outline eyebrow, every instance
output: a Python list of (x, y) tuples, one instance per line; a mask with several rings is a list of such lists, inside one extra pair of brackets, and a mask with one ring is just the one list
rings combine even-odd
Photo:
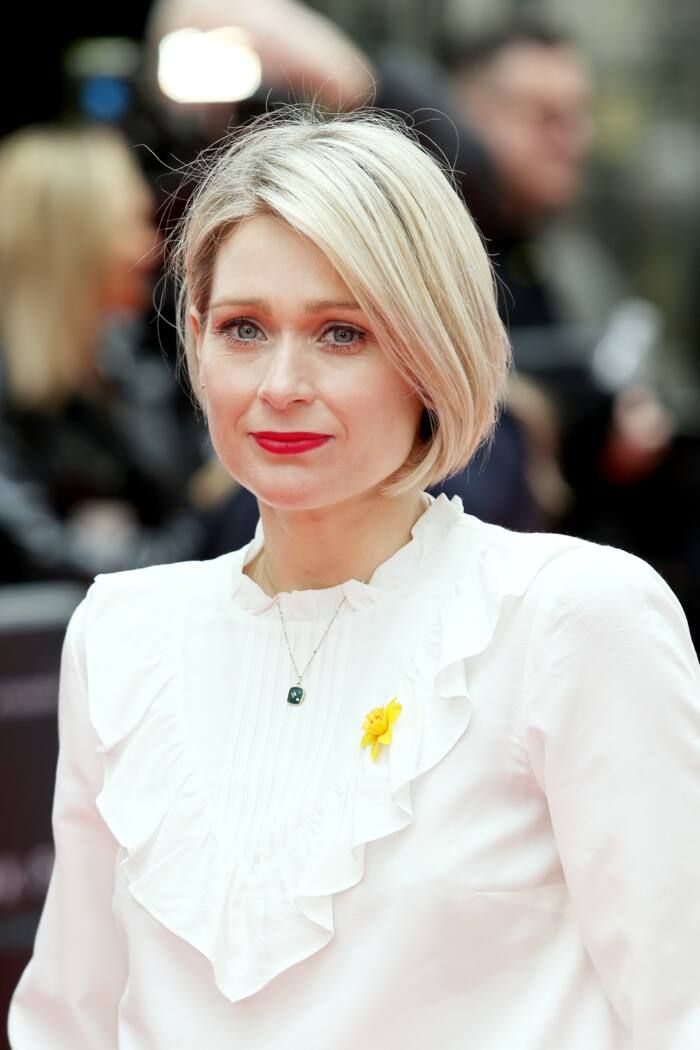
[[(306, 313), (319, 313), (329, 309), (343, 309), (359, 311), (362, 309), (359, 304), (352, 300), (313, 299), (303, 303)], [(210, 304), (210, 310), (228, 306), (242, 306), (257, 307), (271, 313), (271, 306), (270, 301), (262, 298), (242, 297), (240, 298), (232, 298), (220, 299)]]

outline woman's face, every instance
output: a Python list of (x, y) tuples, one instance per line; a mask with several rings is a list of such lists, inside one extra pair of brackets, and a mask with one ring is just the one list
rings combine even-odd
[(279, 509), (309, 510), (332, 505), (375, 490), (403, 465), (414, 445), (423, 405), (386, 358), (351, 293), (320, 249), (276, 217), (261, 214), (240, 223), (220, 247), (214, 268), (209, 312), (205, 317), (193, 316), (201, 381), (212, 442), (220, 459), (231, 474), (263, 502)]

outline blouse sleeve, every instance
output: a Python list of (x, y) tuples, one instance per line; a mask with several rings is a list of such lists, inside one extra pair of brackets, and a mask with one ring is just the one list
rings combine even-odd
[(33, 956), (14, 994), (9, 1016), (9, 1037), (12, 1050), (88, 1050), (117, 1046), (117, 1008), (126, 980), (125, 957), (112, 914), (116, 845), (98, 813), (95, 801), (103, 780), (97, 739), (88, 719), (86, 680), (80, 649), (86, 602), (81, 603), (70, 622), (63, 649), (59, 703), (59, 753), (53, 811), (55, 861), (48, 893), (36, 938)]
[(557, 582), (548, 587), (545, 573), (537, 587), (525, 687), (525, 742), (536, 777), (547, 798), (561, 862), (583, 939), (606, 993), (631, 1036), (632, 1050), (697, 1050), (700, 1043), (700, 671), (683, 612), (671, 591), (654, 571), (641, 560), (611, 549), (587, 546), (558, 558), (552, 569)]

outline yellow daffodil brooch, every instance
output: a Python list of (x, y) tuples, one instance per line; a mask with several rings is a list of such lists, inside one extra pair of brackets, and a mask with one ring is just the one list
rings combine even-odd
[(367, 714), (362, 726), (364, 733), (360, 744), (363, 748), (371, 744), (371, 756), (374, 761), (378, 759), (380, 745), (387, 746), (392, 742), (392, 727), (401, 713), (402, 707), (394, 697), (385, 707), (379, 707), (372, 710)]

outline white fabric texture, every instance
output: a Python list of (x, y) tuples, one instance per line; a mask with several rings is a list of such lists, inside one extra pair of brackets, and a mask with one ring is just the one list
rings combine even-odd
[[(241, 570), (263, 544), (261, 528), (250, 547), (218, 559), (100, 576), (71, 621), (64, 649), (59, 715), (60, 745), (54, 812), (56, 863), (32, 958), (14, 996), (9, 1025), (12, 1050), (234, 1050), (564, 1050), (698, 1050), (700, 1028), (700, 672), (683, 613), (668, 587), (644, 562), (622, 552), (562, 536), (513, 534), (465, 515), (459, 501), (440, 496), (418, 520), (411, 541), (380, 567), (370, 581), (280, 597), (295, 658), (303, 668), (343, 594), (347, 599), (304, 679), (307, 696), (299, 708), (285, 702), (294, 677), (275, 604)], [(375, 760), (360, 745), (365, 714), (396, 697), (403, 708), (390, 743)]]

